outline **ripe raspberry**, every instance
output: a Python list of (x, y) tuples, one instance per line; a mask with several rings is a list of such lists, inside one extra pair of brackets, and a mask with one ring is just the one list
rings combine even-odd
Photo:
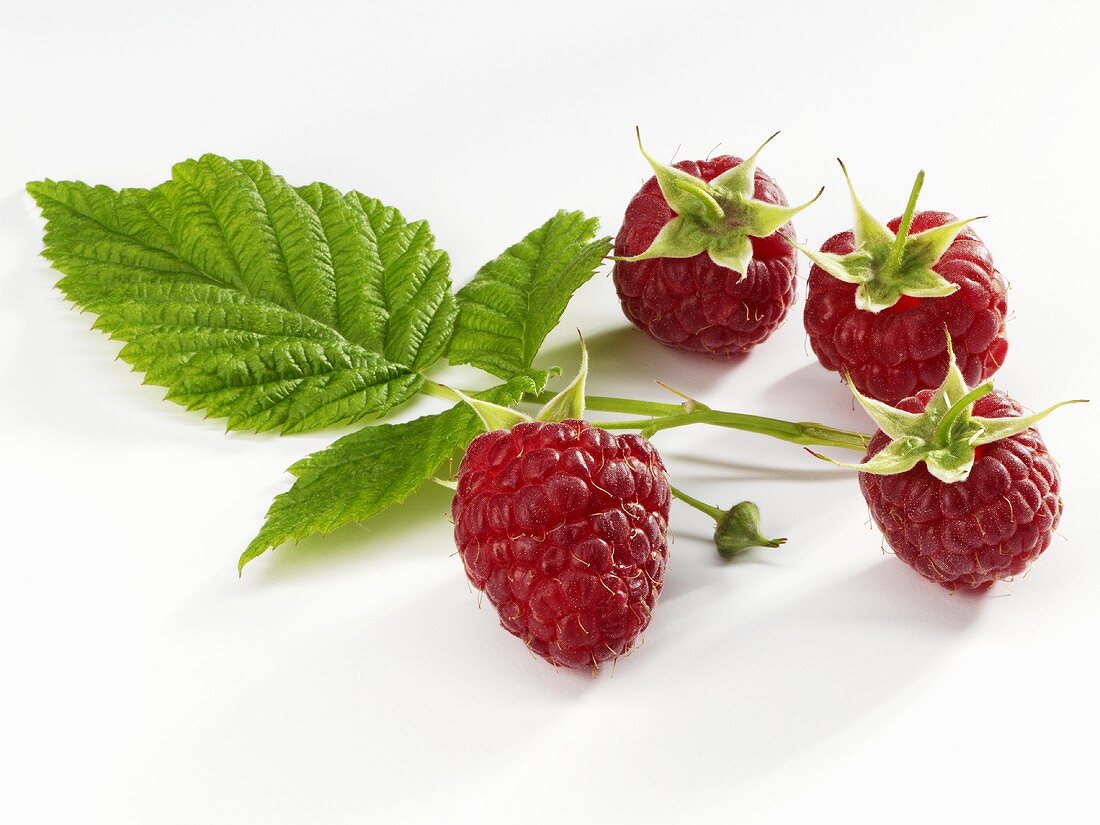
[(486, 594), (499, 613), (501, 625), (552, 664), (575, 668), (591, 667), (628, 651), (647, 624), (661, 590), (667, 558), (666, 534), (671, 493), (662, 461), (648, 440), (638, 435), (616, 435), (573, 419), (554, 423), (529, 422), (479, 435), (470, 445), (457, 473), (458, 488), (452, 504), (456, 543), (471, 584)]
[(862, 393), (889, 404), (940, 384), (946, 374), (948, 359), (943, 331), (946, 326), (954, 341), (959, 365), (967, 382), (973, 386), (993, 374), (1004, 361), (1008, 347), (1005, 329), (1007, 309), (1005, 283), (993, 264), (989, 250), (972, 230), (949, 213), (930, 211), (913, 213), (920, 177), (906, 214), (880, 227), (853, 196), (858, 228), (834, 235), (815, 253), (803, 250), (814, 262), (809, 275), (804, 321), (810, 344), (823, 367), (847, 375)]
[[(973, 466), (966, 480), (948, 484), (934, 477), (923, 463), (897, 475), (859, 474), (860, 487), (875, 520), (896, 555), (928, 579), (948, 589), (982, 591), (995, 581), (1019, 574), (1047, 548), (1062, 513), (1059, 473), (1037, 430), (1029, 429), (978, 448)], [(994, 392), (977, 400), (973, 413), (990, 419), (1022, 416), (1021, 406), (1003, 393)], [(935, 392), (926, 390), (897, 404), (899, 409), (909, 412), (922, 412)], [(891, 440), (879, 430), (870, 443), (865, 461), (880, 452)]]
[(727, 357), (746, 353), (780, 326), (794, 301), (797, 253), (786, 241), (794, 235), (789, 218), (814, 201), (791, 208), (776, 181), (755, 167), (758, 150), (746, 160), (726, 154), (709, 160), (681, 162), (667, 168), (647, 157), (656, 172), (631, 199), (616, 240), (613, 278), (626, 318), (661, 343), (682, 350)]
[[(810, 343), (821, 364), (832, 371), (850, 374), (857, 388), (873, 398), (893, 404), (921, 389), (938, 386), (947, 371), (947, 356), (943, 330), (946, 325), (956, 343), (959, 364), (968, 384), (976, 384), (995, 373), (1006, 357), (1008, 346), (1005, 327), (1007, 308), (1005, 283), (993, 264), (987, 247), (971, 229), (963, 230), (952, 243), (933, 269), (960, 289), (949, 296), (930, 298), (903, 297), (891, 307), (877, 314), (855, 308), (854, 296), (857, 286), (834, 278), (815, 264), (810, 271), (804, 320)], [(917, 232), (952, 223), (957, 219), (949, 213), (924, 211), (914, 215), (912, 231)], [(827, 240), (820, 251), (843, 255), (855, 250), (854, 234), (848, 230)], [(897, 231), (900, 217), (888, 222), (889, 229)]]

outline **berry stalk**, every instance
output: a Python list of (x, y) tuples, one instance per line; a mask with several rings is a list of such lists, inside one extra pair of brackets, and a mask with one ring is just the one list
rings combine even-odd
[(714, 519), (716, 525), (714, 540), (719, 553), (723, 558), (730, 559), (753, 547), (777, 548), (786, 543), (786, 538), (768, 538), (762, 534), (759, 525), (760, 513), (758, 508), (752, 501), (744, 501), (728, 509), (724, 509), (705, 503), (674, 486), (670, 486), (670, 491), (674, 497)]
[(925, 176), (924, 170), (920, 170), (917, 175), (904, 212), (901, 217), (899, 226), (884, 269), (892, 274), (897, 272), (911, 227), (917, 201), (922, 188)]
[[(803, 446), (825, 446), (864, 452), (871, 436), (863, 433), (838, 429), (814, 422), (793, 422), (767, 417), (712, 409), (692, 400), (683, 405), (599, 396), (586, 396), (585, 404), (589, 410), (630, 414), (649, 417), (638, 420), (592, 422), (605, 429), (635, 429), (648, 436), (661, 430), (696, 424), (705, 424), (760, 434)], [(543, 402), (549, 398), (550, 393), (543, 393), (534, 400)]]
[[(593, 425), (609, 430), (637, 430), (648, 437), (658, 431), (696, 424), (704, 424), (759, 434), (803, 446), (831, 447), (864, 452), (871, 438), (869, 434), (838, 429), (814, 422), (792, 422), (774, 418), (712, 409), (696, 401), (690, 400), (684, 404), (665, 403), (613, 397), (585, 395), (584, 402), (586, 410), (642, 416), (638, 419), (607, 421), (592, 421)], [(451, 400), (462, 400), (462, 396), (450, 388), (432, 381), (427, 381), (423, 392)], [(548, 391), (528, 399), (533, 403), (545, 404), (552, 400), (554, 394)]]

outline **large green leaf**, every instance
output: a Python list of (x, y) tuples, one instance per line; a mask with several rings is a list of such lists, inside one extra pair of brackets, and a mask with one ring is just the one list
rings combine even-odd
[[(469, 443), (483, 427), (474, 410), (463, 402), (445, 412), (421, 417), (406, 423), (371, 425), (338, 440), (324, 450), (307, 456), (288, 470), (297, 478), (290, 489), (274, 498), (262, 529), (240, 557), (239, 568), (271, 548), (315, 534), (325, 534), (346, 523), (363, 521), (413, 494), (444, 462)], [(477, 396), (502, 405), (517, 402), (524, 393), (538, 393), (543, 386), (527, 376), (521, 376)]]
[(171, 180), (152, 189), (113, 189), (76, 182), (38, 181), (27, 186), (47, 220), (44, 255), (64, 276), (58, 286), (76, 305), (100, 315), (95, 326), (125, 343), (120, 357), (145, 374), (147, 382), (167, 387), (169, 399), (227, 420), (230, 429), (300, 431), (381, 414), (417, 394), (424, 380), (419, 373), (443, 355), (452, 331), (457, 308), (450, 290), (448, 256), (436, 249), (425, 222), (407, 223), (396, 210), (353, 191), (345, 195), (322, 183), (294, 189), (262, 163), (207, 156), (175, 165)]
[(594, 239), (598, 226), (597, 219), (587, 219), (581, 212), (561, 212), (480, 269), (473, 280), (458, 292), (459, 315), (447, 357), (450, 362), (470, 364), (506, 379), (528, 370), (548, 333), (555, 327), (574, 292), (592, 277), (611, 247), (611, 238)]

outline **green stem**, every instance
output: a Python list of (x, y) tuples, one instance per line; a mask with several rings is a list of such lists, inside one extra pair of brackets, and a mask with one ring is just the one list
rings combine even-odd
[(886, 272), (892, 273), (896, 272), (914, 216), (916, 204), (924, 182), (925, 172), (919, 171), (912, 189), (905, 211), (902, 216), (890, 254), (885, 266)]
[[(591, 422), (605, 429), (636, 430), (651, 434), (661, 430), (697, 424), (705, 424), (765, 435), (792, 443), (807, 446), (832, 447), (864, 452), (871, 437), (863, 433), (837, 429), (813, 422), (792, 422), (761, 416), (716, 410), (689, 402), (684, 405), (600, 396), (585, 396), (585, 405), (588, 410), (629, 414), (648, 417), (634, 420)], [(429, 380), (425, 382), (423, 393), (450, 400), (460, 400), (455, 391), (444, 385)], [(535, 403), (545, 403), (553, 397), (552, 393), (544, 392), (527, 400)]]
[(720, 522), (727, 513), (721, 509), (705, 503), (695, 498), (674, 486), (670, 486), (671, 492), (673, 496), (715, 519), (716, 522)]
[(765, 435), (781, 440), (805, 446), (833, 447), (864, 452), (871, 436), (862, 433), (842, 430), (811, 422), (792, 422), (760, 416), (706, 409), (688, 412), (681, 409), (678, 414), (628, 421), (592, 422), (597, 426), (607, 429), (634, 429), (650, 434), (663, 430), (696, 424), (705, 424)]
[[(594, 411), (620, 413), (656, 417), (683, 414), (685, 410), (684, 404), (655, 402), (600, 396), (585, 396), (586, 408)], [(551, 393), (545, 392), (538, 396), (538, 401), (543, 404), (551, 398)]]
[(962, 412), (967, 409), (976, 401), (994, 390), (993, 381), (988, 381), (971, 390), (951, 405), (937, 426), (934, 436), (936, 444), (945, 444), (949, 439), (952, 429)]
[(453, 401), (462, 401), (461, 397), (451, 388), (437, 382), (426, 379), (421, 391), (425, 394)]

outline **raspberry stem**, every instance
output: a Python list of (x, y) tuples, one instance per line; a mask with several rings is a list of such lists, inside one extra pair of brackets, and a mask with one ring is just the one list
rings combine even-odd
[(697, 499), (676, 487), (670, 485), (670, 489), (673, 496), (694, 508), (714, 518), (716, 522), (720, 522), (725, 516), (727, 512), (720, 508), (707, 504)]
[(964, 411), (969, 410), (976, 401), (992, 392), (994, 388), (993, 381), (987, 381), (968, 392), (952, 404), (938, 424), (935, 431), (935, 440), (937, 444), (945, 444), (949, 441), (953, 426)]
[[(871, 438), (868, 434), (838, 429), (814, 422), (793, 422), (762, 416), (675, 404), (614, 397), (585, 395), (586, 410), (642, 416), (638, 419), (615, 421), (592, 421), (592, 425), (611, 430), (637, 430), (649, 436), (661, 430), (697, 424), (704, 424), (760, 434), (803, 446), (832, 447), (864, 452)], [(450, 400), (461, 400), (461, 395), (450, 388), (429, 380), (423, 388), (425, 393)], [(552, 392), (547, 391), (526, 399), (533, 403), (546, 404), (555, 396)]]
[(723, 558), (730, 559), (750, 548), (757, 547), (777, 548), (786, 543), (786, 538), (768, 538), (761, 533), (759, 525), (760, 512), (758, 507), (751, 501), (744, 501), (728, 509), (724, 509), (707, 504), (670, 484), (670, 490), (673, 496), (714, 519), (716, 524), (714, 540), (719, 553)]
[(923, 184), (925, 176), (924, 170), (920, 170), (917, 175), (897, 231), (895, 235), (895, 239), (885, 266), (885, 272), (892, 274), (897, 272), (911, 225), (917, 203)]
[(597, 426), (607, 429), (635, 429), (649, 435), (661, 430), (696, 424), (706, 424), (760, 434), (805, 446), (826, 446), (864, 452), (871, 436), (863, 433), (842, 430), (813, 422), (791, 422), (763, 416), (709, 409), (687, 409), (682, 405), (598, 396), (587, 396), (585, 405), (589, 410), (651, 416), (641, 420), (592, 422)]

